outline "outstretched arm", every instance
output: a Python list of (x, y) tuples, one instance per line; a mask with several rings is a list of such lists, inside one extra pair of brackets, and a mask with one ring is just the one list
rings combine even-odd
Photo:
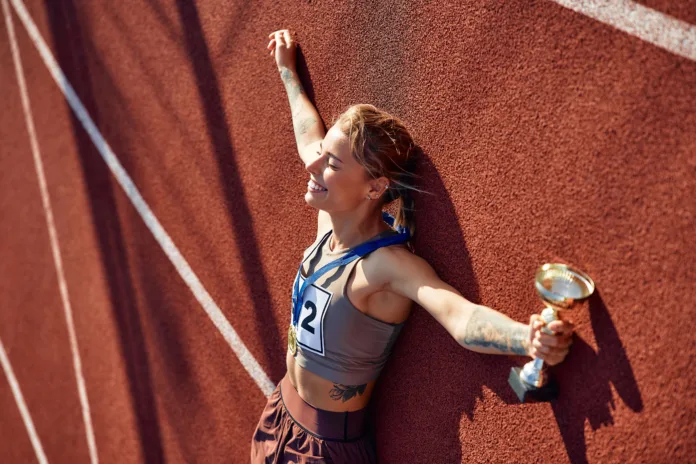
[(316, 109), (309, 99), (297, 75), (296, 68), (296, 42), (291, 32), (287, 28), (270, 34), (268, 48), (272, 50), (270, 54), (275, 56), (279, 73), (288, 95), (292, 116), (294, 132), (299, 153), (306, 165), (309, 160), (305, 159), (307, 151), (305, 147), (311, 143), (324, 138), (325, 130), (323, 123)]
[(547, 325), (549, 330), (555, 331), (557, 335), (542, 334), (539, 329), (545, 324), (538, 315), (532, 316), (529, 324), (520, 323), (491, 308), (468, 301), (454, 288), (440, 279), (430, 265), (423, 259), (405, 250), (397, 249), (386, 249), (380, 261), (388, 289), (411, 299), (428, 311), (450, 334), (457, 342), (466, 348), (480, 353), (523, 355), (541, 358), (550, 365), (556, 364), (562, 361), (567, 353), (572, 335), (572, 324), (562, 321), (555, 321)]

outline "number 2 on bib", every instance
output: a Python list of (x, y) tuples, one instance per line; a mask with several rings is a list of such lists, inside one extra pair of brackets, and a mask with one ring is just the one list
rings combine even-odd
[(304, 306), (310, 310), (310, 314), (302, 321), (302, 327), (306, 330), (313, 334), (315, 333), (315, 329), (309, 324), (315, 319), (316, 315), (316, 308), (315, 304), (311, 301), (304, 302)]
[[(297, 341), (303, 348), (323, 356), (324, 354), (324, 332), (323, 327), (325, 315), (333, 295), (334, 294), (324, 289), (311, 283), (304, 291), (302, 307), (300, 312), (297, 336)], [(304, 284), (304, 278), (301, 277), (300, 285)]]

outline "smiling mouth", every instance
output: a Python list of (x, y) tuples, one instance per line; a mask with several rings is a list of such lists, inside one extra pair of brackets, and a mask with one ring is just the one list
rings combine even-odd
[(327, 189), (323, 187), (322, 187), (311, 179), (310, 179), (307, 184), (308, 190), (309, 191), (313, 193), (319, 193), (327, 191)]

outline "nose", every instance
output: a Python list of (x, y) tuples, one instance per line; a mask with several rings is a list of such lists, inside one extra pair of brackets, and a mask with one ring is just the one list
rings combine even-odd
[(321, 163), (323, 158), (322, 155), (315, 155), (309, 162), (305, 163), (305, 169), (309, 172), (313, 174), (315, 174), (317, 171)]

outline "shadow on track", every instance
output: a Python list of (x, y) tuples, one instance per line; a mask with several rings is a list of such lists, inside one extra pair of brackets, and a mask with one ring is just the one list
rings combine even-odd
[[(94, 222), (98, 235), (101, 257), (108, 280), (111, 302), (121, 343), (122, 356), (125, 362), (128, 382), (133, 403), (142, 454), (145, 462), (164, 462), (161, 431), (157, 413), (151, 373), (144, 336), (136, 301), (134, 286), (130, 274), (121, 225), (117, 216), (113, 181), (110, 171), (96, 151), (90, 138), (83, 129), (79, 120), (71, 112), (70, 116), (74, 135), (77, 143)], [(60, 2), (44, 1), (56, 50), (56, 57), (67, 78), (79, 92), (83, 103), (98, 126), (99, 119), (97, 104), (92, 88), (90, 72), (84, 62), (83, 32), (75, 6), (71, 0), (64, 0)]]
[[(414, 309), (377, 384), (374, 399), (370, 404), (378, 445), (400, 454), (392, 454), (387, 458), (399, 462), (431, 462), (436, 455), (438, 462), (461, 462), (462, 458), (459, 443), (459, 425), (463, 413), (473, 422), (477, 402), (484, 401), (484, 386), (509, 406), (519, 405), (519, 401), (507, 381), (510, 368), (528, 361), (527, 357), (485, 355), (464, 349), (423, 309), (414, 305)], [(587, 420), (594, 430), (613, 423), (611, 411), (614, 407), (610, 382), (627, 406), (635, 412), (643, 411), (643, 403), (630, 363), (608, 311), (597, 290), (589, 300), (589, 310), (592, 329), (599, 348), (596, 352), (576, 334), (574, 344), (566, 360), (552, 370), (562, 389), (559, 400), (551, 405), (570, 460), (574, 464), (587, 463), (584, 425)], [(459, 290), (467, 300), (480, 305), (479, 287), (454, 206), (442, 181), (433, 164), (422, 154), (417, 170), (427, 182), (426, 189), (435, 194), (435, 198), (416, 195), (416, 211), (417, 232), (414, 244), (417, 254), (429, 262), (443, 280)], [(397, 366), (408, 366), (408, 371), (397, 371)], [(428, 223), (438, 226), (427, 228)]]
[(265, 355), (263, 365), (270, 369), (267, 373), (273, 382), (278, 382), (285, 373), (286, 369), (280, 335), (285, 331), (280, 329), (273, 315), (268, 283), (265, 275), (259, 250), (251, 220), (251, 212), (245, 199), (244, 187), (236, 163), (234, 150), (220, 92), (220, 86), (214, 69), (197, 8), (193, 3), (182, 0), (176, 1), (184, 32), (184, 40), (197, 81), (197, 89), (206, 116), (208, 133), (219, 166), (220, 184), (224, 190), (226, 205), (231, 218), (230, 222), (240, 254), (257, 320), (257, 340), (261, 340)]
[(620, 398), (635, 413), (643, 411), (643, 401), (631, 365), (612, 319), (597, 288), (589, 300), (589, 309), (591, 325), (598, 348), (597, 352), (587, 343), (576, 336), (572, 347), (565, 361), (557, 367), (556, 373), (569, 388), (563, 393), (552, 407), (559, 428), (570, 460), (574, 464), (588, 464), (585, 436), (585, 423), (588, 421), (593, 431), (603, 426), (610, 426), (614, 424), (612, 413), (616, 408), (612, 395), (611, 383)]
[[(371, 406), (376, 430), (378, 450), (388, 448), (391, 454), (379, 457), (394, 462), (433, 462), (434, 456), (436, 462), (460, 462), (462, 458), (458, 436), (460, 419), (464, 411), (471, 420), (477, 400), (481, 398), (481, 387), (486, 385), (511, 402), (515, 393), (508, 392), (507, 375), (513, 360), (502, 357), (485, 356), (467, 350), (458, 345), (439, 323), (416, 304), (394, 348), (392, 356), (380, 377)], [(479, 302), (479, 288), (456, 212), (445, 186), (430, 159), (417, 147), (418, 160), (416, 171), (425, 182), (420, 186), (435, 196), (414, 193), (416, 212), (416, 234), (413, 244), (417, 254), (429, 262), (443, 280), (459, 290), (466, 299), (475, 303)], [(451, 375), (465, 370), (475, 371), (480, 382), (473, 382), (472, 377)], [(409, 372), (397, 371), (395, 365), (409, 365)], [(393, 427), (395, 422), (401, 423), (399, 427)]]

